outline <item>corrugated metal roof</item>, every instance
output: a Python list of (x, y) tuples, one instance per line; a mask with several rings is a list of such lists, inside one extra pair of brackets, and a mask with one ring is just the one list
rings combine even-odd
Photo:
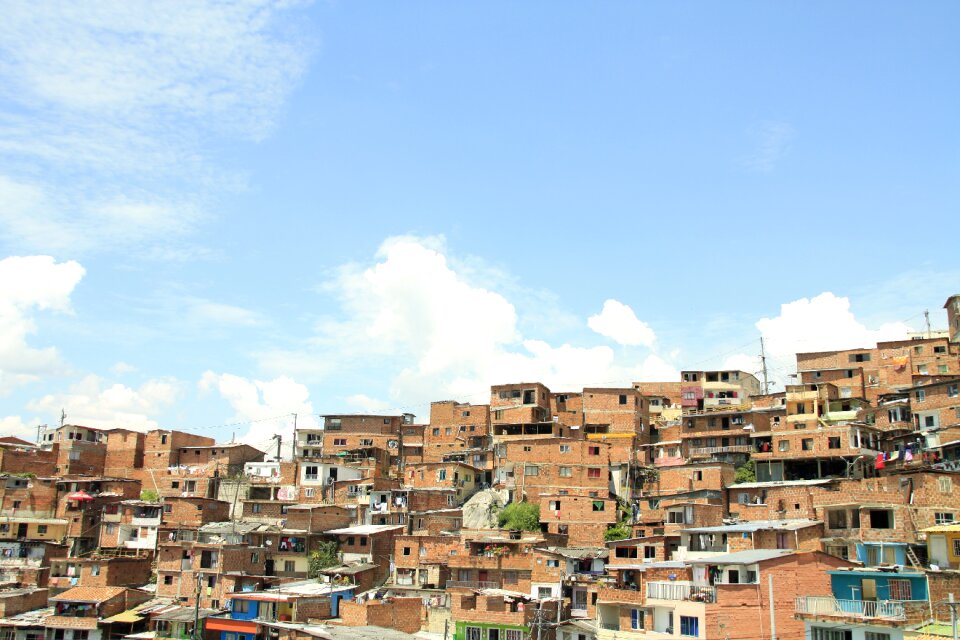
[(794, 550), (762, 549), (761, 549), (724, 554), (706, 558), (692, 559), (688, 561), (692, 564), (715, 564), (719, 565), (728, 564), (736, 564), (741, 565), (752, 564), (793, 554)]
[(793, 520), (763, 520), (716, 526), (686, 528), (681, 530), (682, 533), (725, 533), (752, 532), (764, 530), (779, 530), (792, 531), (824, 523), (822, 521), (806, 519), (795, 519)]

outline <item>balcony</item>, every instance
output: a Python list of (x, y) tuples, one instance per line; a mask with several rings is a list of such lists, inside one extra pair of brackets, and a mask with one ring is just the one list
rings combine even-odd
[(693, 585), (688, 583), (666, 582), (648, 582), (646, 594), (648, 599), (679, 601), (687, 601), (712, 603), (717, 601), (717, 593), (715, 587)]
[(817, 617), (833, 617), (851, 620), (870, 620), (907, 621), (906, 605), (913, 601), (880, 601), (842, 600), (831, 597), (800, 596), (796, 598), (796, 614), (801, 615), (809, 615)]
[(137, 516), (131, 518), (131, 526), (142, 526), (155, 527), (161, 525), (161, 517), (159, 513), (155, 516)]
[(750, 445), (732, 445), (730, 446), (708, 447), (695, 448), (690, 450), (690, 456), (708, 455), (730, 453), (751, 453), (754, 448)]
[(446, 588), (461, 588), (478, 590), (481, 589), (499, 589), (501, 586), (500, 582), (492, 581), (452, 581), (448, 580), (446, 583)]
[(598, 591), (597, 598), (599, 602), (618, 603), (640, 605), (644, 605), (644, 596), (643, 591), (639, 590), (611, 587), (601, 587)]

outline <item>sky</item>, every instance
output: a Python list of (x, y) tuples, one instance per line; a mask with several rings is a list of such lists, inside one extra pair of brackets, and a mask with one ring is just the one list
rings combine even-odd
[(265, 446), (274, 433), (318, 424), (320, 414), (405, 411), (427, 421), (430, 400), (487, 401), (491, 384), (536, 380), (558, 391), (677, 378), (681, 369), (735, 368), (758, 373), (761, 335), (774, 383), (789, 382), (796, 352), (867, 346), (923, 328), (926, 309), (935, 328), (945, 325), (944, 300), (960, 290), (960, 260), (951, 245), (960, 230), (960, 45), (955, 32), (960, 6), (953, 2), (597, 2), (200, 2), (34, 3), (0, 0), (0, 348), (0, 433), (34, 438), (38, 424), (72, 423), (104, 428), (179, 429)]

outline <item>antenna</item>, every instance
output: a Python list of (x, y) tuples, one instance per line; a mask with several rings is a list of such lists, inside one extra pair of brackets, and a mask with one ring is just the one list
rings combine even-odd
[(65, 410), (62, 407), (61, 412), (60, 423), (60, 427), (63, 427), (65, 422), (66, 416)]
[(761, 352), (760, 357), (762, 370), (763, 382), (764, 387), (763, 390), (765, 396), (769, 391), (768, 372), (767, 368), (763, 336), (761, 334), (760, 340)]
[(930, 320), (929, 315), (929, 311), (927, 308), (924, 313), (926, 328), (927, 337), (929, 340), (932, 336)]

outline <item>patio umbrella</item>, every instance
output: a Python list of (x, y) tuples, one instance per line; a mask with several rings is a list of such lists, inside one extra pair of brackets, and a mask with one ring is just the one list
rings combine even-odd
[(90, 501), (95, 499), (87, 493), (83, 491), (77, 491), (67, 495), (66, 498), (67, 500), (76, 501)]

